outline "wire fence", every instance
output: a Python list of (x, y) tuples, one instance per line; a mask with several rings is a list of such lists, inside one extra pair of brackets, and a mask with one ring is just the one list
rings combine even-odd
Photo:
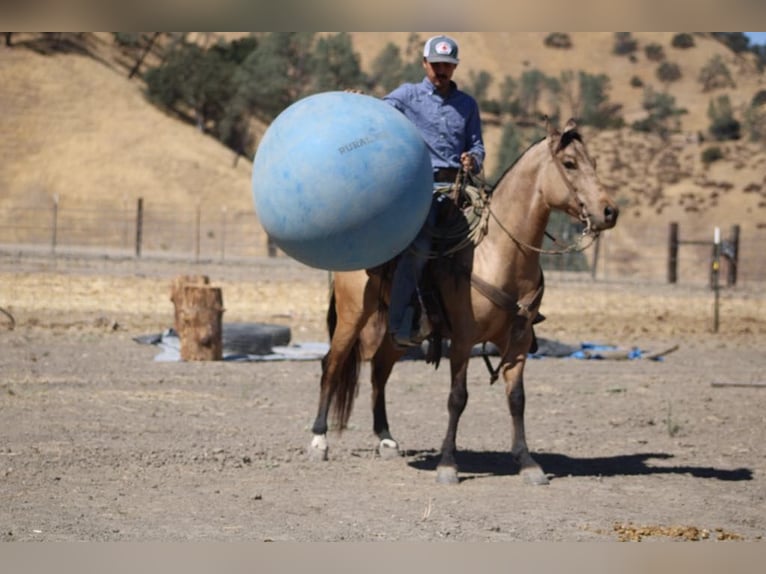
[[(131, 204), (83, 206), (55, 201), (45, 206), (0, 206), (0, 249), (5, 252), (104, 257), (122, 257), (224, 263), (285, 256), (269, 239), (253, 210), (231, 210), (224, 206), (197, 205), (181, 210), (174, 206), (139, 199)], [(728, 286), (766, 283), (766, 229), (758, 227), (741, 231), (737, 225), (719, 229), (720, 243), (716, 248), (713, 229), (709, 230), (708, 237), (688, 237), (683, 227), (671, 224), (646, 226), (638, 236), (618, 224), (616, 228), (605, 233), (587, 250), (559, 255), (544, 255), (541, 260), (547, 278), (555, 280), (580, 279), (586, 276), (598, 281), (632, 281), (705, 285), (712, 281), (716, 255), (720, 255), (720, 279)], [(559, 243), (570, 244), (577, 241), (576, 228), (568, 225), (549, 230)]]

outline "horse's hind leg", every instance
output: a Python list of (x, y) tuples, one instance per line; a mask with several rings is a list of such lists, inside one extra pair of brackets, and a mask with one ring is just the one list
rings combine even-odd
[(519, 357), (508, 367), (503, 372), (507, 399), (512, 420), (512, 454), (520, 466), (522, 479), (528, 484), (539, 485), (545, 485), (549, 483), (548, 479), (540, 466), (532, 457), (529, 451), (526, 440), (524, 419), (525, 403), (525, 397), (523, 381), (523, 372), (526, 358), (524, 354)]
[(381, 458), (389, 459), (399, 457), (399, 445), (390, 433), (386, 410), (385, 387), (388, 379), (396, 362), (404, 352), (396, 349), (388, 336), (383, 338), (371, 362), (372, 403), (373, 419), (373, 429), (380, 442), (378, 448)]
[(330, 405), (338, 389), (340, 378), (349, 374), (344, 372), (353, 367), (357, 359), (358, 344), (356, 331), (338, 328), (332, 337), (330, 349), (322, 361), (322, 374), (320, 382), (320, 391), (318, 411), (312, 427), (313, 437), (308, 449), (308, 455), (311, 460), (328, 460), (328, 444), (326, 435), (328, 430), (328, 421)]
[(340, 311), (334, 325), (330, 327), (331, 335), (330, 349), (322, 360), (322, 370), (318, 410), (312, 429), (313, 437), (307, 452), (311, 460), (328, 460), (328, 447), (327, 436), (329, 411), (333, 400), (339, 401), (344, 405), (340, 407), (341, 429), (345, 426), (351, 407), (357, 383), (361, 349), (359, 334), (364, 323), (364, 310), (352, 305), (338, 309), (337, 298), (332, 298), (331, 309)]

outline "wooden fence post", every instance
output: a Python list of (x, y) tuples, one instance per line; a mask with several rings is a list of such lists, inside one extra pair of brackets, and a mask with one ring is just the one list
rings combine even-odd
[(677, 281), (678, 254), (679, 242), (679, 224), (676, 222), (671, 222), (669, 230), (669, 245), (668, 268), (668, 282), (674, 285)]
[(53, 197), (52, 224), (51, 251), (51, 253), (55, 253), (56, 249), (57, 242), (58, 220), (58, 213), (59, 199), (58, 194), (54, 194)]
[(143, 226), (143, 198), (138, 198), (137, 205), (136, 228), (135, 253), (136, 257), (141, 257), (142, 240)]
[(736, 224), (731, 227), (730, 236), (727, 247), (727, 260), (728, 264), (727, 269), (727, 286), (732, 286), (736, 285), (737, 281), (738, 262), (739, 246), (740, 226)]

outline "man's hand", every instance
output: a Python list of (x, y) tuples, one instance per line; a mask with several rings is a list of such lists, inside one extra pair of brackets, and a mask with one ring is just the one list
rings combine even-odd
[(474, 171), (476, 167), (476, 163), (475, 159), (473, 155), (467, 152), (463, 152), (460, 157), (461, 164), (464, 170), (469, 173)]

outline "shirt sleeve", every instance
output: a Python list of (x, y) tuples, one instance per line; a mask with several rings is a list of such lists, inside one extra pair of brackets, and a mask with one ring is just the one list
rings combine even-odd
[(474, 104), (474, 109), (467, 119), (466, 128), (468, 152), (473, 155), (476, 161), (476, 172), (481, 171), (485, 157), (485, 149), (483, 140), (480, 114), (478, 104)]
[(383, 100), (401, 112), (405, 112), (409, 98), (409, 91), (407, 85), (403, 84), (393, 90), (382, 98)]

